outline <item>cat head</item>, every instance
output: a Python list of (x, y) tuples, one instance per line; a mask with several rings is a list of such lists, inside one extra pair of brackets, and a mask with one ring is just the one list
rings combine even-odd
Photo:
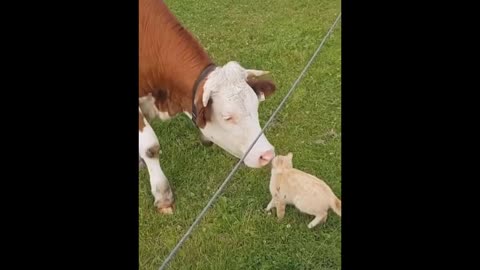
[(293, 164), (292, 159), (293, 159), (293, 155), (290, 151), (287, 155), (278, 155), (273, 159), (272, 164), (272, 169), (288, 169), (293, 168)]

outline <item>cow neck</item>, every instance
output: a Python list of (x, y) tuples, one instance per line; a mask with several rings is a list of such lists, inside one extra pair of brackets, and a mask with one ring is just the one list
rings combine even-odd
[[(199, 42), (189, 31), (185, 29), (162, 1), (152, 1), (149, 6), (144, 6), (141, 13), (141, 40), (139, 93), (140, 97), (151, 95), (155, 98), (155, 105), (160, 112), (167, 112), (171, 118), (181, 112), (192, 114), (193, 85), (204, 69), (213, 62)], [(201, 81), (197, 88), (199, 96), (203, 91)], [(201, 110), (200, 104), (196, 104), (200, 107), (195, 109)]]

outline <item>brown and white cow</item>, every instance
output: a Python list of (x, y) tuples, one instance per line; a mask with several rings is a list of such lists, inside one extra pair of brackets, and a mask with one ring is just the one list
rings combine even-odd
[[(258, 118), (258, 103), (275, 90), (275, 85), (270, 81), (257, 78), (266, 73), (265, 71), (245, 69), (236, 62), (232, 61), (222, 66), (216, 66), (195, 38), (188, 32), (168, 9), (162, 0), (139, 0), (139, 155), (147, 167), (150, 178), (151, 190), (155, 199), (154, 203), (161, 213), (171, 213), (174, 200), (167, 178), (160, 167), (159, 158), (159, 141), (148, 121), (157, 117), (167, 119), (181, 113), (188, 115), (200, 129), (203, 142), (212, 142), (240, 159), (261, 130)], [(274, 148), (263, 134), (243, 161), (247, 167), (258, 168), (269, 163), (275, 155)]]

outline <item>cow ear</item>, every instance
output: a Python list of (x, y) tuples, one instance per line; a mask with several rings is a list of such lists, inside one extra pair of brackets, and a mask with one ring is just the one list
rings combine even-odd
[(203, 106), (199, 104), (197, 105), (198, 111), (196, 121), (197, 126), (202, 129), (205, 127), (207, 122), (211, 120), (212, 108), (212, 99), (208, 99), (207, 104), (207, 106)]
[(202, 99), (202, 103), (203, 107), (207, 107), (211, 99), (210, 100), (211, 94), (211, 90), (209, 87), (208, 90), (205, 86), (205, 84), (202, 85), (203, 90)]
[(211, 91), (205, 87), (205, 82), (202, 82), (199, 86), (199, 91), (198, 96), (202, 98), (199, 98), (195, 99), (195, 106), (197, 110), (196, 124), (197, 126), (198, 127), (203, 129), (206, 125), (207, 122), (211, 120), (212, 108), (212, 103), (213, 101), (210, 96), (211, 95)]
[(247, 82), (252, 89), (254, 90), (260, 101), (266, 100), (264, 99), (269, 96), (276, 90), (276, 86), (272, 81), (268, 80), (259, 80), (255, 78), (249, 78), (251, 79), (247, 79)]
[(271, 73), (268, 71), (259, 70), (251, 69), (246, 69), (247, 77), (247, 78), (252, 77), (258, 77), (256, 78), (266, 75)]
[(275, 91), (276, 87), (272, 80), (271, 81), (269, 74), (271, 73), (268, 71), (259, 70), (251, 69), (247, 69), (246, 72), (247, 76), (246, 81), (255, 92), (257, 95), (260, 101), (266, 100), (264, 99), (269, 96)]

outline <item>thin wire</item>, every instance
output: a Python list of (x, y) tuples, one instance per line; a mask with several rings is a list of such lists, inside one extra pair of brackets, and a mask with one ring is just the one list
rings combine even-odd
[(166, 269), (167, 265), (173, 258), (177, 252), (201, 220), (220, 194), (221, 194), (225, 187), (251, 150), (261, 136), (272, 121), (275, 116), (280, 110), (297, 85), (308, 69), (319, 52), (328, 36), (329, 36), (336, 25), (341, 16), (341, 12), (337, 17), (335, 21), (325, 36), (322, 40), (319, 46), (301, 73), (288, 92), (272, 115), (256, 138), (247, 150), (241, 159), (240, 159), (227, 177), (222, 184), (214, 194), (207, 204), (197, 217), (190, 227), (171, 252), (161, 265), (160, 270)]

